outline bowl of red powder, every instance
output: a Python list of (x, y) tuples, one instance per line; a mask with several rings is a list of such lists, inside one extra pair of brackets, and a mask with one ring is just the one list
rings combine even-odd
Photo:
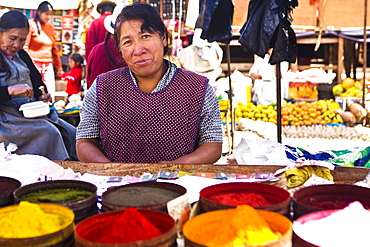
[(234, 208), (239, 205), (248, 205), (258, 209), (275, 212), (290, 217), (290, 202), (291, 198), (289, 192), (286, 190), (277, 186), (260, 183), (238, 182), (234, 182), (232, 183), (226, 183), (214, 185), (205, 188), (200, 191), (200, 196), (199, 203), (201, 212), (205, 212), (223, 209)]
[(125, 208), (127, 209), (106, 212), (90, 217), (77, 224), (75, 231), (75, 246), (82, 246), (107, 247), (111, 246), (122, 247), (141, 246), (145, 247), (166, 246), (176, 246), (177, 229), (174, 219), (166, 213), (154, 210), (150, 210), (130, 208)]

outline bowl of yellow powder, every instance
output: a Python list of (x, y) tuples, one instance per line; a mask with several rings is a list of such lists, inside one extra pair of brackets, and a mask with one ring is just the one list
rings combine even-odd
[(74, 219), (74, 215), (73, 211), (66, 207), (54, 204), (46, 203), (31, 203), (26, 201), (22, 201), (17, 205), (8, 206), (0, 209), (0, 246), (70, 246), (73, 244)]

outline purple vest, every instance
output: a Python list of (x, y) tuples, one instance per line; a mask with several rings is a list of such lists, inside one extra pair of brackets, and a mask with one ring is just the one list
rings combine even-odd
[(134, 163), (156, 163), (167, 160), (173, 160), (192, 152), (197, 148), (197, 138), (200, 116), (204, 100), (208, 79), (195, 73), (181, 69), (177, 69), (171, 82), (161, 91), (154, 93), (146, 93), (139, 90), (132, 80), (128, 66), (101, 74), (97, 79), (97, 91), (98, 111), (100, 122), (101, 145), (103, 153), (113, 162)]

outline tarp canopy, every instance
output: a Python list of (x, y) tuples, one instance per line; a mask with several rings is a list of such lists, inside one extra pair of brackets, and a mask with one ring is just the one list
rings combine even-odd
[[(38, 1), (30, 0), (0, 0), (0, 6), (16, 8), (27, 9), (37, 9), (38, 5), (42, 2), (42, 0)], [(80, 0), (48, 0), (48, 1), (53, 7), (56, 10), (77, 9), (79, 4)]]

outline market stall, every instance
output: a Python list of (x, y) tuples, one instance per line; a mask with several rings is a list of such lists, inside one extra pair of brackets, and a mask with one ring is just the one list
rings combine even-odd
[[(222, 218), (225, 212), (233, 213), (225, 210), (243, 210), (244, 213), (253, 214), (253, 209), (264, 218), (265, 212), (272, 218), (266, 221), (273, 225), (272, 229), (278, 225), (284, 225), (283, 229), (279, 228), (283, 235), (278, 235), (276, 246), (296, 247), (307, 246), (307, 241), (303, 240), (292, 231), (292, 226), (296, 225), (309, 215), (321, 212), (325, 213), (328, 211), (323, 209), (311, 213), (306, 205), (303, 209), (289, 207), (290, 203), (297, 204), (299, 196), (308, 188), (313, 190), (318, 188), (337, 190), (332, 185), (338, 185), (343, 190), (330, 195), (328, 198), (335, 198), (336, 193), (349, 197), (360, 198), (356, 193), (362, 190), (366, 193), (370, 193), (370, 188), (367, 188), (370, 169), (361, 167), (345, 167), (337, 166), (330, 170), (330, 176), (325, 175), (317, 170), (300, 186), (292, 185), (292, 183), (299, 184), (289, 176), (296, 173), (288, 169), (286, 164), (276, 165), (235, 165), (213, 164), (195, 164), (119, 163), (92, 163), (65, 161), (50, 162), (39, 157), (20, 157), (14, 156), (6, 161), (2, 162), (3, 168), (11, 164), (14, 168), (22, 164), (22, 159), (27, 158), (32, 163), (36, 161), (39, 163), (27, 172), (33, 177), (32, 170), (41, 167), (46, 171), (45, 177), (48, 181), (23, 185), (16, 190), (15, 195), (20, 206), (26, 207), (25, 203), (19, 201), (20, 195), (27, 195), (27, 191), (32, 193), (31, 187), (39, 188), (39, 193), (43, 190), (50, 191), (55, 189), (52, 184), (69, 184), (78, 189), (81, 184), (89, 184), (88, 189), (97, 188), (99, 213), (87, 214), (86, 207), (91, 205), (92, 199), (97, 198), (89, 195), (88, 202), (81, 199), (80, 203), (63, 203), (64, 207), (60, 206), (60, 202), (54, 201), (47, 203), (39, 204), (45, 212), (57, 212), (62, 217), (68, 217), (68, 225), (62, 225), (63, 229), (67, 234), (61, 241), (67, 246), (85, 246), (84, 244), (99, 236), (113, 237), (112, 233), (116, 224), (123, 223), (129, 220), (133, 228), (137, 227), (135, 221), (143, 216), (152, 221), (153, 214), (159, 214), (155, 224), (157, 226), (168, 224), (172, 226), (167, 228), (170, 233), (163, 235), (159, 233), (160, 239), (174, 246), (198, 246), (199, 241), (211, 241), (211, 235), (204, 235), (201, 239), (191, 230), (199, 223), (201, 217), (206, 223), (210, 219), (208, 215)], [(190, 211), (188, 217), (184, 222), (184, 235), (175, 235), (180, 228), (173, 228), (174, 224), (172, 211), (167, 214), (156, 210), (148, 212), (143, 209), (138, 209), (141, 214), (128, 216), (121, 214), (128, 209), (108, 210), (103, 207), (114, 206), (114, 204), (107, 204), (107, 195), (131, 187), (155, 188), (159, 187), (163, 189), (165, 184), (187, 189), (184, 197), (190, 204)], [(217, 207), (215, 203), (206, 204), (204, 191), (211, 191), (215, 188), (231, 188), (237, 186), (239, 191), (249, 188), (254, 188), (253, 192), (249, 191), (245, 194), (257, 193), (273, 200), (268, 192), (272, 189), (282, 198), (282, 191), (288, 195), (288, 211), (285, 211), (285, 202), (280, 204), (273, 204), (260, 212), (260, 207), (253, 208), (234, 206), (222, 206), (223, 208), (201, 211), (206, 207)], [(328, 169), (324, 167), (308, 164), (292, 169)], [(85, 216), (74, 224), (70, 222), (73, 218), (68, 208), (73, 209), (74, 215)], [(245, 237), (243, 241), (254, 239), (255, 231), (246, 230), (249, 237)], [(0, 208), (0, 215), (6, 208), (11, 215), (16, 205)], [(256, 218), (250, 219), (249, 224), (261, 224), (259, 216), (255, 214)], [(105, 238), (106, 244), (111, 244), (118, 240)], [(115, 218), (115, 223), (103, 228), (104, 222), (111, 222)], [(290, 218), (299, 212), (303, 214), (299, 218)], [(147, 233), (143, 235), (136, 231), (135, 236), (147, 237)], [(52, 235), (47, 234), (49, 244), (53, 241)], [(0, 230), (0, 242), (6, 244)], [(366, 199), (361, 199), (364, 206), (368, 207)], [(232, 224), (233, 220), (227, 220), (222, 224)], [(85, 213), (81, 215), (77, 214), (82, 207)], [(48, 165), (53, 166), (52, 170), (45, 169)], [(342, 191), (347, 187), (351, 190), (347, 192)], [(0, 183), (4, 183), (5, 179), (1, 177)], [(93, 232), (99, 226), (100, 232)], [(69, 236), (74, 229), (74, 237)], [(35, 246), (44, 240), (39, 239)], [(332, 237), (329, 233), (326, 237), (330, 239)], [(221, 241), (227, 241), (227, 235)], [(259, 240), (265, 239), (267, 235), (263, 236)], [(158, 175), (154, 178), (148, 175)], [(50, 194), (48, 198), (54, 199)], [(45, 223), (48, 218), (43, 218)], [(101, 222), (97, 226), (95, 222)], [(337, 199), (336, 204), (340, 205)], [(244, 224), (245, 220), (239, 223)], [(344, 203), (349, 203), (346, 199)], [(308, 210), (303, 212), (298, 210)], [(248, 224), (244, 227), (249, 228)], [(214, 221), (208, 223), (214, 224)], [(105, 189), (101, 190), (104, 185)]]
[[(98, 242), (113, 246), (118, 242), (143, 241), (149, 246), (214, 246), (211, 241), (226, 243), (225, 246), (251, 246), (246, 244), (252, 242), (259, 246), (292, 247), (310, 246), (304, 241), (299, 243), (292, 227), (298, 217), (296, 205), (293, 196), (302, 189), (319, 186), (319, 190), (324, 189), (326, 185), (342, 185), (351, 187), (350, 191), (338, 191), (346, 194), (346, 200), (335, 198), (335, 193), (329, 194), (328, 198), (334, 198), (335, 203), (329, 200), (320, 201), (327, 208), (338, 210), (344, 209), (332, 206), (345, 205), (361, 200), (354, 191), (370, 191), (369, 180), (370, 168), (370, 147), (335, 149), (328, 150), (333, 146), (327, 146), (323, 149), (310, 152), (298, 145), (281, 145), (280, 135), (305, 138), (319, 132), (326, 138), (332, 138), (336, 135), (344, 141), (342, 129), (366, 122), (369, 114), (366, 109), (359, 104), (345, 100), (349, 108), (341, 102), (333, 100), (315, 100), (314, 95), (308, 93), (296, 98), (296, 102), (290, 102), (277, 107), (257, 105), (250, 102), (250, 86), (243, 88), (243, 96), (248, 99), (246, 104), (232, 100), (231, 72), (229, 67), (228, 82), (228, 99), (222, 101), (221, 110), (227, 126), (231, 123), (231, 135), (234, 127), (238, 127), (239, 132), (252, 132), (257, 135), (250, 139), (247, 135), (241, 137), (240, 145), (233, 150), (238, 165), (220, 161), (214, 164), (104, 163), (92, 163), (69, 161), (52, 161), (38, 155), (14, 155), (11, 150), (0, 149), (0, 174), (8, 176), (5, 180), (0, 181), (5, 184), (8, 178), (19, 179), (13, 191), (9, 194), (15, 205), (0, 210), (0, 226), (19, 223), (24, 227), (24, 231), (11, 232), (6, 229), (22, 229), (16, 225), (0, 228), (0, 245), (11, 246), (20, 239), (27, 241), (31, 238), (48, 236), (49, 245), (59, 237), (65, 246), (96, 246)], [(179, 191), (169, 189), (160, 195), (165, 197), (174, 192), (180, 192), (160, 205), (165, 204), (164, 212), (139, 208), (142, 204), (125, 208), (125, 202), (142, 194), (136, 190), (130, 191), (129, 196), (121, 196), (121, 189), (129, 187), (150, 187), (154, 190), (163, 185), (180, 187)], [(36, 186), (57, 184), (58, 180), (68, 181), (69, 187), (55, 196), (48, 190), (35, 196), (37, 203), (22, 203), (20, 196), (27, 185)], [(255, 190), (251, 193), (216, 193), (218, 201), (207, 202), (201, 194), (201, 190), (215, 186), (231, 186), (232, 182), (239, 189), (253, 185)], [(64, 101), (54, 104), (55, 109), (65, 118), (79, 113), (79, 105), (70, 99), (71, 106), (66, 106)], [(84, 215), (84, 219), (77, 218), (78, 206), (91, 206), (91, 201), (94, 207), (93, 215)], [(37, 232), (34, 236), (30, 225), (35, 222), (53, 229), (51, 232)], [(262, 136), (278, 126), (287, 132), (277, 134), (277, 142), (271, 141), (268, 135)], [(354, 212), (369, 213), (370, 204), (366, 197), (362, 202), (364, 208), (355, 208)], [(71, 190), (70, 186), (89, 183), (88, 191)], [(221, 222), (221, 226), (202, 232), (215, 218)], [(199, 230), (185, 231), (187, 223), (191, 221), (198, 223)], [(261, 204), (256, 206), (245, 203), (240, 199), (250, 199)], [(68, 224), (59, 223), (55, 227), (56, 216), (63, 217)], [(158, 194), (146, 196), (156, 203)], [(262, 133), (250, 126), (266, 127)], [(309, 213), (306, 204), (304, 210), (299, 216), (304, 216)], [(308, 83), (300, 90), (307, 91), (312, 82)], [(208, 211), (205, 207), (205, 201), (214, 208)], [(358, 139), (360, 135), (351, 132), (351, 137)], [(211, 217), (205, 217), (209, 211), (215, 211)], [(283, 201), (276, 201), (274, 196), (283, 197)], [(226, 201), (234, 201), (233, 205), (222, 203)], [(12, 214), (19, 209), (22, 215)], [(64, 208), (53, 205), (64, 203)], [(239, 234), (236, 239), (228, 234)], [(312, 199), (306, 193), (303, 199)], [(129, 239), (134, 234), (138, 239)], [(329, 212), (321, 207), (319, 211)], [(206, 238), (216, 236), (216, 240)], [(324, 133), (323, 129), (332, 129)], [(117, 198), (121, 201), (115, 204)]]

